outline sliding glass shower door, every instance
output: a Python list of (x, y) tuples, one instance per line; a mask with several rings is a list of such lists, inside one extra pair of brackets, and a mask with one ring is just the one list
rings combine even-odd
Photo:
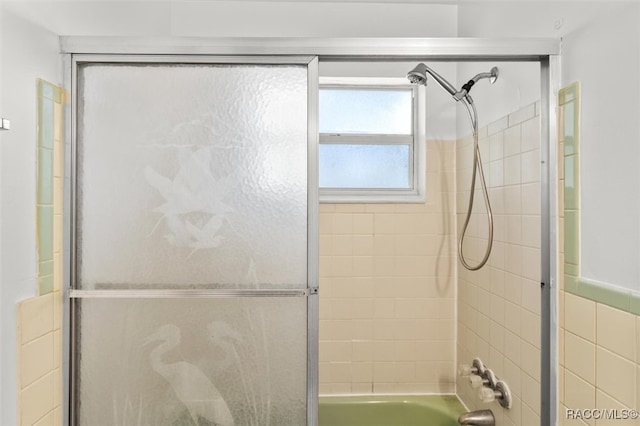
[(315, 411), (317, 339), (316, 132), (317, 59), (313, 58), (232, 58), (74, 57), (75, 113), (71, 313), (72, 326), (71, 381), (71, 421), (80, 425), (140, 425), (249, 426), (314, 424)]

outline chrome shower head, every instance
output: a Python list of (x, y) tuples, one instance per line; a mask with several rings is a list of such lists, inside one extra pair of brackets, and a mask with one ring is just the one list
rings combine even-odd
[(427, 68), (425, 64), (419, 63), (416, 67), (407, 73), (407, 79), (413, 84), (426, 85), (426, 72)]
[(431, 69), (423, 63), (420, 63), (406, 75), (411, 83), (415, 84), (419, 84), (426, 85), (427, 78), (426, 73), (430, 74), (443, 88), (453, 96), (457, 93), (457, 90), (445, 79), (433, 70)]

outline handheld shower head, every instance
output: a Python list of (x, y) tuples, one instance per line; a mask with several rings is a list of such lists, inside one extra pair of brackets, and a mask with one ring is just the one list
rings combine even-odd
[(419, 84), (426, 85), (427, 78), (426, 73), (430, 74), (440, 85), (442, 87), (453, 96), (457, 93), (457, 90), (445, 79), (433, 70), (427, 66), (423, 63), (420, 63), (406, 75), (411, 83), (415, 84)]
[(407, 79), (413, 84), (426, 85), (426, 70), (427, 68), (425, 64), (419, 63), (416, 67), (407, 73)]

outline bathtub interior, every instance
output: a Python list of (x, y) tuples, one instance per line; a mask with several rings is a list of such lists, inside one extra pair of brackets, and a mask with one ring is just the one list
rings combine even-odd
[(458, 426), (457, 417), (467, 411), (455, 395), (429, 395), (401, 396), (334, 396), (320, 397), (319, 408), (319, 426)]

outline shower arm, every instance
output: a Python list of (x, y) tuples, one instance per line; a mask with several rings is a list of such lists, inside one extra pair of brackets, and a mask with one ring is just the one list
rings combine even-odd
[(459, 93), (452, 84), (449, 83), (446, 79), (430, 68), (426, 66), (426, 72), (428, 72), (440, 85), (443, 88), (448, 92), (455, 98), (457, 93)]
[(494, 67), (488, 72), (483, 72), (477, 74), (461, 87), (460, 91), (456, 92), (453, 96), (456, 101), (459, 101), (466, 97), (469, 102), (467, 96), (469, 92), (475, 83), (481, 79), (485, 78), (489, 79), (491, 84), (492, 84), (497, 80), (498, 76), (498, 67)]

